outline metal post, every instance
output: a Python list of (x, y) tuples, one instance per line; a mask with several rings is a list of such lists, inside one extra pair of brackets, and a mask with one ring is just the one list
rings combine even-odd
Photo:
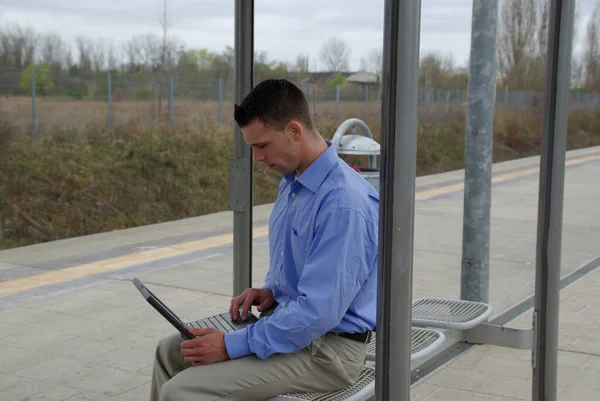
[(461, 91), (459, 87), (457, 90), (456, 88), (456, 112), (459, 113), (460, 111), (461, 95)]
[(492, 163), (495, 82), (496, 76), (496, 45), (498, 0), (473, 0), (471, 44), (465, 151), (465, 179), (462, 256), (461, 299), (484, 302), (489, 302), (489, 255)]
[(170, 75), (169, 86), (169, 114), (170, 124), (171, 128), (174, 128), (174, 77)]
[(112, 123), (112, 86), (111, 73), (107, 71), (107, 92), (108, 104), (107, 117), (108, 127), (109, 131), (112, 131), (113, 124)]
[(36, 86), (35, 71), (35, 67), (32, 67), (31, 72), (31, 80), (32, 102), (32, 124), (33, 134), (34, 138), (37, 137), (38, 132), (37, 121), (37, 116), (36, 93)]
[(315, 90), (316, 84), (310, 85), (309, 83), (309, 87), (313, 90), (311, 90), (312, 94), (313, 112), (313, 118), (317, 119), (316, 106), (316, 95)]
[(532, 393), (532, 401), (555, 401), (557, 396), (557, 358), (560, 290), (559, 292), (560, 272), (564, 178), (568, 111), (566, 107), (570, 85), (570, 69), (571, 65), (575, 1), (552, 0), (550, 6), (546, 66), (546, 77), (541, 150), (537, 244), (536, 249), (536, 281), (534, 310), (535, 344), (532, 357), (533, 370)]
[(340, 85), (338, 84), (336, 84), (336, 120), (339, 121), (340, 119)]
[[(233, 289), (234, 296), (240, 294), (252, 285), (252, 217), (253, 195), (253, 164), (251, 148), (245, 142), (241, 131), (238, 125), (234, 123), (234, 159), (230, 161), (230, 207), (233, 211), (234, 219), (233, 242), (234, 246), (233, 267), (234, 272)], [(235, 45), (234, 75), (235, 83), (234, 100), (236, 104), (240, 104), (244, 97), (252, 90), (254, 51), (254, 0), (235, 0)]]
[(222, 83), (222, 79), (218, 79), (218, 97), (219, 105), (218, 114), (218, 118), (219, 124), (223, 124), (223, 94)]
[(368, 121), (368, 109), (369, 91), (368, 84), (365, 84), (365, 121)]
[(416, 159), (417, 129), (419, 96), (418, 79), (421, 9), (421, 0), (385, 0), (384, 19), (382, 123), (382, 143), (380, 181), (379, 253), (378, 274), (376, 373), (376, 399), (380, 401), (395, 400), (409, 400), (411, 376), (410, 361), (412, 315), (413, 253)]

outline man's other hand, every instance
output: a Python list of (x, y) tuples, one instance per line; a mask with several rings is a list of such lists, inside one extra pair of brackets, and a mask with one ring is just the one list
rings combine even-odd
[(241, 305), (243, 305), (242, 316), (242, 320), (246, 320), (249, 311), (252, 305), (257, 306), (258, 311), (262, 312), (270, 308), (276, 303), (271, 290), (264, 288), (250, 288), (245, 290), (242, 294), (232, 299), (229, 312), (233, 320), (239, 320), (239, 309)]
[(184, 357), (184, 362), (190, 363), (194, 366), (213, 364), (231, 359), (230, 358), (226, 349), (224, 338), (225, 333), (213, 328), (200, 329), (187, 327), (188, 331), (196, 337), (194, 339), (182, 341), (181, 346), (181, 353)]

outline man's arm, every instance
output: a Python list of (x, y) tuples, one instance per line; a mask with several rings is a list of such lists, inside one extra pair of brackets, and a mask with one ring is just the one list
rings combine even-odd
[(225, 334), (225, 341), (228, 353), (234, 359), (253, 353), (263, 360), (275, 353), (290, 353), (295, 352), (309, 345), (312, 340), (323, 335), (338, 325), (374, 266), (378, 244), (375, 235), (377, 227), (356, 211), (344, 208), (327, 212), (321, 220), (313, 242), (309, 250), (303, 272), (298, 285), (298, 298), (281, 307), (270, 317), (262, 319), (245, 329)]

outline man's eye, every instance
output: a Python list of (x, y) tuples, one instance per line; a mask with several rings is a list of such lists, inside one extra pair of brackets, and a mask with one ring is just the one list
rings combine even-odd
[(264, 144), (259, 145), (257, 147), (261, 149), (263, 149), (268, 145)]

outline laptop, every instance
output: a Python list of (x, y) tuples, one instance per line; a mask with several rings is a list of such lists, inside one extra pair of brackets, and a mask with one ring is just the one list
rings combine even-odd
[(179, 331), (184, 338), (189, 339), (196, 338), (186, 328), (186, 326), (191, 326), (195, 328), (215, 328), (222, 331), (227, 332), (239, 330), (244, 328), (248, 325), (256, 322), (259, 319), (249, 311), (246, 321), (234, 321), (228, 312), (207, 317), (196, 321), (190, 322), (186, 324), (173, 312), (136, 277), (132, 281), (141, 294), (146, 300), (151, 305), (168, 321)]

